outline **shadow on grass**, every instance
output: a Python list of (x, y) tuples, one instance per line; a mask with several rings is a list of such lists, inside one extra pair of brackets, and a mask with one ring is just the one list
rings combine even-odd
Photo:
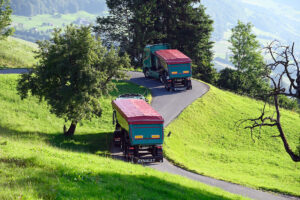
[(68, 150), (83, 152), (86, 152), (96, 154), (105, 155), (109, 153), (110, 146), (112, 138), (113, 132), (102, 132), (100, 133), (94, 133), (82, 134), (78, 135), (78, 134), (71, 137), (66, 137), (62, 134), (52, 134), (48, 136), (48, 142), (53, 146)]
[[(12, 130), (6, 128), (0, 127), (0, 136), (23, 139), (28, 140), (42, 140), (52, 146), (67, 150), (71, 150), (71, 151), (91, 153), (99, 155), (108, 155), (109, 153), (113, 132), (89, 133), (83, 133), (75, 135), (71, 137), (66, 137), (61, 133), (50, 134), (35, 132), (23, 132)], [(1, 141), (0, 137), (0, 144), (5, 143), (5, 141)]]
[[(89, 172), (85, 173), (81, 172), (75, 172), (71, 167), (59, 168), (53, 170), (47, 170), (47, 166), (43, 166), (45, 167), (34, 170), (38, 173), (30, 173), (31, 168), (22, 168), (23, 172), (23, 176), (15, 179), (15, 181), (8, 184), (2, 184), (1, 186), (7, 191), (35, 191), (34, 194), (29, 193), (28, 195), (34, 195), (35, 198), (48, 199), (231, 199), (220, 195), (216, 194), (200, 188), (194, 188), (182, 185), (153, 176), (145, 175), (132, 175), (116, 173), (104, 169), (103, 172), (93, 173)], [(18, 197), (21, 195), (16, 192), (14, 192), (13, 196)], [(26, 192), (23, 197), (26, 198)]]

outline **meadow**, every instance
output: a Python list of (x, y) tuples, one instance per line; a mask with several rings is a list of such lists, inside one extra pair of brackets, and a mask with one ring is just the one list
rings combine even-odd
[(100, 15), (91, 14), (84, 11), (79, 11), (79, 12), (71, 14), (54, 14), (52, 15), (48, 14), (38, 15), (30, 17), (14, 15), (12, 17), (12, 21), (16, 24), (21, 24), (22, 28), (20, 29), (29, 30), (35, 28), (39, 31), (46, 31), (49, 29), (57, 28), (60, 27), (60, 28), (64, 26), (73, 23), (73, 25), (75, 21), (79, 19), (83, 19), (90, 22), (94, 23), (96, 21), (96, 17)]
[(88, 121), (83, 121), (81, 125), (77, 127), (74, 137), (66, 138), (62, 134), (64, 121), (49, 112), (48, 105), (44, 102), (40, 102), (34, 96), (21, 101), (15, 88), (19, 75), (0, 75), (0, 178), (0, 199), (244, 199), (243, 197), (231, 194), (220, 189), (212, 187), (178, 176), (160, 172), (142, 166), (111, 159), (109, 155), (109, 149), (114, 128), (111, 119), (112, 111), (110, 101), (122, 93), (140, 93), (151, 99), (150, 93), (147, 89), (124, 81), (116, 83), (118, 90), (113, 91), (109, 96), (104, 96), (100, 101), (104, 111), (101, 118)]
[(12, 37), (8, 37), (8, 38), (4, 40), (0, 40), (0, 69), (7, 68), (32, 68), (35, 63), (36, 65), (36, 58), (35, 60), (34, 55), (33, 51), (37, 50), (37, 45), (34, 43), (28, 42), (24, 40), (19, 39)]
[[(271, 137), (278, 134), (276, 128), (263, 127), (260, 138), (254, 137), (252, 139), (249, 129), (245, 130), (243, 125), (239, 129), (235, 123), (242, 119), (258, 117), (263, 106), (263, 102), (221, 90), (211, 86), (210, 91), (201, 98), (197, 100), (183, 111), (178, 118), (169, 125), (165, 132), (172, 132), (171, 136), (165, 138), (164, 153), (173, 162), (182, 167), (194, 172), (219, 179), (255, 188), (300, 196), (300, 164), (292, 161), (288, 154), (285, 152), (282, 141), (277, 137)], [(299, 114), (286, 110), (282, 110), (282, 123), (291, 147), (294, 151), (299, 143), (299, 137), (300, 121)], [(268, 108), (269, 114), (273, 114), (272, 106)], [(258, 130), (254, 135), (259, 136)]]

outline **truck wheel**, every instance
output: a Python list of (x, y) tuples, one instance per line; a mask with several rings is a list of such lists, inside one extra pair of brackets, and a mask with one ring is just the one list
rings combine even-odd
[(170, 91), (170, 86), (169, 88), (166, 84), (165, 87), (165, 89), (168, 91)]
[(164, 80), (162, 75), (160, 75), (159, 78), (160, 82), (164, 84)]
[(190, 80), (187, 84), (188, 85), (187, 88), (188, 90), (192, 90), (192, 84)]
[(150, 73), (148, 69), (146, 69), (145, 68), (144, 73), (145, 78), (150, 78)]

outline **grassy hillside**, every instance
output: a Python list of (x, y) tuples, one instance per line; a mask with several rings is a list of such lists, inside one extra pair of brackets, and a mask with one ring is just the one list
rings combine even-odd
[(33, 51), (37, 49), (37, 45), (33, 43), (29, 42), (19, 39), (11, 37), (10, 37), (5, 40), (0, 40), (0, 69), (3, 68), (28, 68), (32, 67), (32, 65), (36, 63), (36, 60), (35, 60)]
[[(299, 163), (294, 163), (285, 151), (282, 144), (281, 139), (270, 137), (277, 134), (276, 128), (263, 128), (261, 139), (252, 141), (249, 130), (241, 129), (237, 132), (235, 124), (238, 120), (253, 117), (258, 117), (263, 106), (262, 102), (256, 101), (255, 100), (211, 87), (210, 91), (187, 108), (181, 114), (176, 120), (167, 127), (166, 133), (170, 131), (172, 132), (171, 136), (165, 139), (165, 155), (178, 164), (184, 167), (202, 174), (224, 180), (261, 189), (276, 191), (300, 196), (300, 167)], [(290, 111), (282, 111), (282, 116), (283, 126), (292, 148), (296, 149), (299, 139), (300, 120), (299, 115)]]
[(102, 118), (84, 122), (77, 130), (74, 137), (66, 140), (62, 135), (62, 129), (63, 121), (50, 114), (45, 103), (39, 104), (37, 99), (32, 97), (28, 99), (21, 101), (15, 90), (17, 75), (0, 75), (0, 177), (0, 199), (129, 199), (240, 199), (241, 197), (177, 176), (159, 172), (149, 168), (114, 160), (104, 156), (107, 152), (111, 139), (113, 128), (111, 121), (111, 99), (116, 97), (119, 93), (130, 92), (148, 93), (144, 88), (125, 82), (117, 83), (118, 91), (112, 92), (110, 97), (105, 97), (101, 99), (104, 110)]

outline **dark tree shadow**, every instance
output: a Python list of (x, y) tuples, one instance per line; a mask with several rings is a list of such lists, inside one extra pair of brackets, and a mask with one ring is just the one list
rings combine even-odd
[[(2, 187), (8, 187), (12, 190), (23, 191), (30, 188), (30, 189), (34, 189), (40, 199), (164, 199), (203, 199), (231, 199), (220, 195), (214, 194), (205, 190), (185, 186), (153, 176), (145, 175), (132, 175), (109, 172), (109, 170), (103, 170), (103, 172), (97, 173), (90, 173), (76, 172), (67, 168), (58, 168), (55, 170), (38, 170), (37, 173), (17, 179), (13, 182), (8, 184), (3, 184)], [(26, 174), (31, 169), (25, 167), (22, 168)], [(20, 160), (16, 162), (26, 163), (26, 160), (22, 161)], [(11, 161), (8, 165), (12, 165)], [(19, 197), (16, 192), (16, 197)]]
[[(65, 137), (62, 133), (58, 133), (48, 134), (40, 132), (33, 132), (19, 131), (13, 130), (6, 128), (0, 127), (0, 135), (7, 137), (13, 138), (17, 138), (27, 140), (35, 140), (39, 139), (44, 141), (52, 146), (60, 148), (66, 150), (81, 152), (91, 153), (99, 155), (109, 155), (111, 144), (112, 136), (113, 132), (89, 133), (82, 133), (75, 135), (71, 137)], [(1, 141), (0, 137), (0, 144), (5, 143), (5, 140)]]

